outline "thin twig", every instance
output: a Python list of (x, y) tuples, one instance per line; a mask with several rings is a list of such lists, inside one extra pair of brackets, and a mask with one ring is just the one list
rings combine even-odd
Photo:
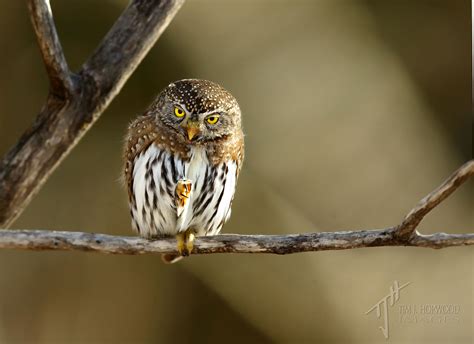
[[(178, 11), (185, 0), (133, 0), (118, 19), (103, 41), (74, 78), (74, 88), (66, 100), (51, 93), (36, 120), (0, 162), (0, 227), (8, 227), (17, 217), (53, 171), (103, 112)], [(51, 82), (52, 89), (57, 90), (63, 87), (69, 88), (68, 69), (57, 37), (48, 3), (44, 0), (31, 0), (29, 4), (32, 19)]]
[[(474, 233), (460, 234), (439, 233), (428, 235), (419, 234), (415, 229), (423, 217), (427, 213), (445, 199), (465, 181), (474, 174), (474, 159), (465, 164), (452, 175), (439, 187), (422, 200), (406, 217), (403, 223), (397, 226), (384, 229), (310, 233), (287, 235), (240, 235), (230, 234), (196, 238), (192, 254), (230, 253), (262, 253), (285, 254), (314, 251), (351, 249), (358, 248), (389, 246), (407, 246), (431, 248), (436, 249), (457, 246), (474, 245)], [(0, 230), (0, 249), (49, 250), (64, 250), (87, 251), (116, 254), (176, 253), (176, 240), (172, 238), (165, 238), (157, 240), (149, 240), (137, 237), (128, 237), (89, 233), (57, 231), (33, 230)], [(400, 234), (400, 230), (404, 230), (407, 226), (414, 227), (408, 236)]]
[(470, 160), (464, 164), (449, 177), (448, 179), (432, 192), (421, 200), (418, 203), (408, 214), (403, 221), (397, 228), (397, 235), (406, 238), (412, 236), (416, 228), (427, 213), (429, 212), (445, 199), (474, 174), (474, 160)]
[(31, 19), (43, 59), (50, 81), (51, 93), (64, 98), (68, 97), (73, 92), (73, 83), (67, 63), (56, 31), (49, 0), (28, 0), (28, 7)]

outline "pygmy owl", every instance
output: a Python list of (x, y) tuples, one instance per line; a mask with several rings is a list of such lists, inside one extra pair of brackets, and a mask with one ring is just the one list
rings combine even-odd
[(163, 261), (170, 263), (192, 253), (194, 236), (215, 235), (219, 233), (223, 225), (229, 219), (237, 180), (242, 165), (244, 154), (244, 140), (241, 125), (241, 111), (235, 98), (218, 84), (206, 80), (186, 79), (172, 83), (163, 90), (144, 113), (133, 121), (129, 127), (125, 147), (125, 166), (124, 171), (129, 197), (129, 202), (132, 220), (132, 226), (142, 237), (151, 238), (176, 235), (179, 255), (164, 254)]

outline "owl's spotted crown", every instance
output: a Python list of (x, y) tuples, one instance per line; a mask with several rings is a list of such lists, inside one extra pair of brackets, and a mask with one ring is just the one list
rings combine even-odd
[(229, 92), (219, 85), (211, 81), (196, 79), (184, 79), (176, 82), (172, 83), (163, 91), (163, 95), (173, 102), (183, 105), (186, 109), (188, 111), (192, 113), (208, 113), (221, 110), (228, 110), (235, 107), (238, 107), (237, 101)]

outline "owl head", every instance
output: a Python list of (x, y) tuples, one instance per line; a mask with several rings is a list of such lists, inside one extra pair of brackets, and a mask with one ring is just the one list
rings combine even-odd
[(241, 111), (235, 98), (221, 86), (211, 81), (195, 79), (184, 79), (172, 83), (165, 88), (158, 96), (152, 107), (158, 124), (164, 126), (173, 131), (189, 144), (198, 144), (211, 141), (230, 136), (241, 128)]

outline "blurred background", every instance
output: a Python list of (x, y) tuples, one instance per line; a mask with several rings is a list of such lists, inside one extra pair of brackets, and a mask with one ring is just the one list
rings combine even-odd
[[(232, 220), (223, 228), (227, 233), (289, 233), (378, 228), (396, 225), (413, 206), (472, 155), (471, 78), (471, 35), (470, 2), (466, 0), (391, 0), (243, 1), (189, 0), (101, 118), (57, 170), (12, 228), (56, 229), (132, 235), (126, 193), (120, 182), (122, 141), (128, 123), (146, 108), (157, 93), (171, 81), (189, 77), (209, 79), (221, 84), (235, 95), (243, 110), (247, 155), (234, 203)], [(162, 264), (159, 256), (111, 256), (89, 253), (0, 251), (0, 343), (316, 343), (371, 343), (386, 342), (379, 328), (383, 320), (364, 313), (388, 293), (393, 282), (412, 283), (401, 291), (399, 302), (389, 309), (390, 343), (473, 343), (473, 278), (474, 256), (472, 247), (438, 250), (398, 247), (298, 254), (289, 256), (231, 255), (194, 256), (170, 267)], [(1, 0), (0, 23), (0, 152), (3, 156), (35, 118), (47, 96), (48, 84), (24, 1)], [(71, 69), (78, 70), (125, 7), (126, 1), (82, 1), (53, 1), (52, 6), (62, 43)], [(471, 181), (438, 207), (421, 223), (420, 232), (473, 232), (473, 185)], [(404, 319), (400, 305), (433, 305), (456, 305), (459, 310), (455, 318)]]

